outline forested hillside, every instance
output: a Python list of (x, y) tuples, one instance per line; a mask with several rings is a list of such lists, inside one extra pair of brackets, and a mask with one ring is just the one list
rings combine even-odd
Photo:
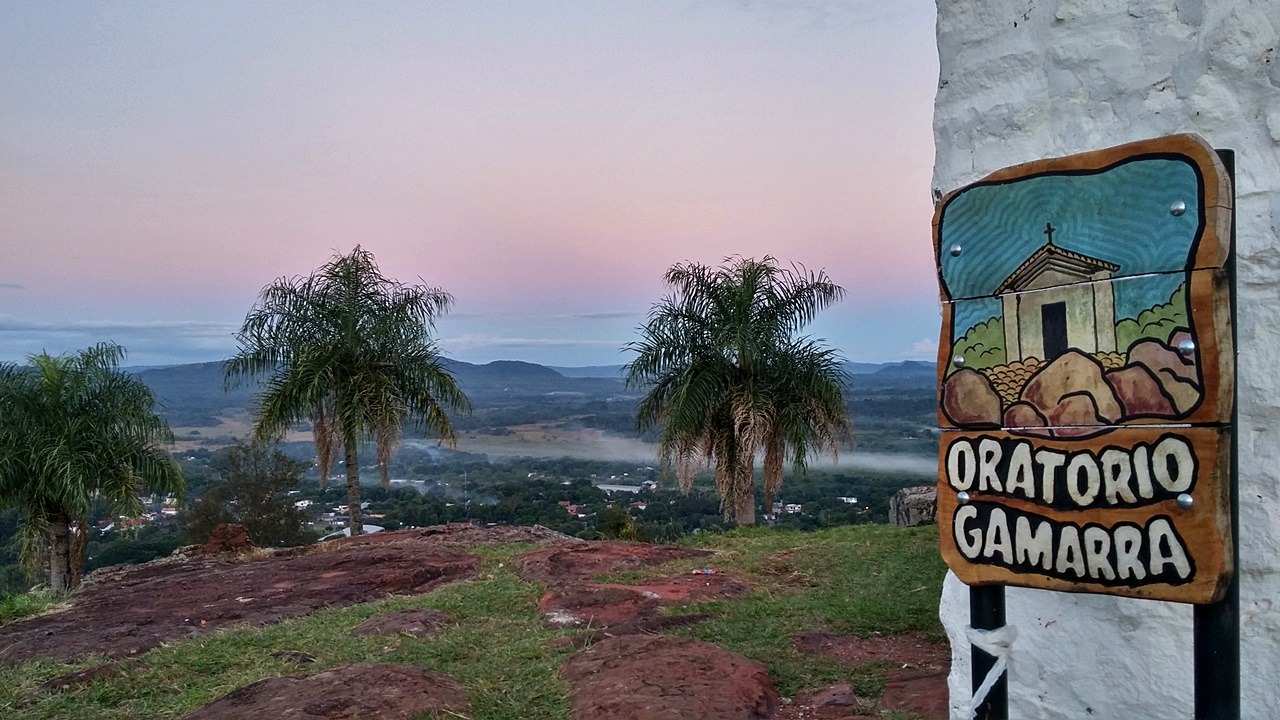
[[(390, 467), (395, 483), (390, 491), (370, 486), (364, 492), (377, 523), (389, 529), (461, 521), (507, 524), (540, 524), (580, 537), (625, 537), (670, 541), (695, 531), (722, 528), (724, 524), (709, 475), (699, 479), (689, 497), (676, 492), (673, 478), (659, 472), (655, 446), (635, 437), (635, 405), (640, 393), (626, 388), (615, 366), (577, 369), (578, 378), (529, 362), (500, 362), (478, 365), (457, 362), (451, 366), (475, 404), (475, 413), (455, 420), (461, 438), (455, 451), (409, 434)], [(190, 541), (247, 502), (271, 518), (301, 517), (304, 532), (282, 527), (275, 537), (317, 537), (342, 523), (329, 518), (346, 497), (341, 481), (322, 490), (313, 469), (275, 499), (237, 498), (223, 466), (227, 446), (247, 433), (253, 387), (224, 388), (220, 362), (138, 370), (138, 375), (153, 389), (180, 442), (175, 452), (187, 480), (187, 496), (176, 514), (173, 499), (147, 498), (152, 520), (144, 524), (121, 523), (100, 501), (91, 506), (87, 569), (157, 558)], [(929, 482), (928, 469), (936, 449), (933, 365), (911, 362), (880, 366), (850, 364), (849, 404), (855, 428), (855, 447), (844, 450), (840, 465), (814, 467), (806, 477), (789, 477), (778, 500), (803, 509), (779, 514), (771, 522), (799, 530), (887, 520), (887, 499), (900, 487)], [(17, 511), (0, 512), (0, 595), (23, 590), (31, 584), (19, 570), (11, 541), (17, 528)], [(307, 432), (281, 445), (280, 449), (309, 467), (313, 453)], [(637, 485), (646, 480), (657, 484), (637, 494), (604, 492), (598, 485)], [(218, 506), (199, 502), (213, 493), (221, 499)], [(296, 503), (305, 504), (299, 516), (285, 511)], [(376, 468), (365, 468), (367, 481), (376, 482)], [(906, 466), (881, 459), (906, 458)]]

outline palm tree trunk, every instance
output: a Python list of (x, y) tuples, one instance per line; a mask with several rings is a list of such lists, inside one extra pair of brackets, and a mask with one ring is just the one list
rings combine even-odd
[(755, 492), (748, 492), (737, 499), (737, 506), (735, 511), (737, 524), (742, 525), (755, 525)]
[(82, 580), (87, 552), (88, 520), (87, 515), (75, 520), (74, 524), (70, 526), (70, 553), (69, 557), (70, 587), (78, 587)]
[(348, 437), (345, 443), (345, 461), (347, 480), (349, 519), (349, 526), (352, 536), (363, 534), (363, 518), (360, 506), (361, 500), (356, 438)]
[(764, 501), (765, 499), (766, 513), (772, 513), (772, 505), (782, 484), (784, 453), (785, 448), (780, 438), (774, 432), (766, 443), (763, 470)]
[(70, 524), (69, 517), (64, 513), (58, 513), (52, 519), (49, 526), (50, 546), (50, 590), (56, 594), (64, 594), (70, 591), (71, 587), (70, 552)]
[(738, 526), (754, 526), (756, 519), (754, 489), (754, 469), (751, 464), (739, 471), (744, 475), (739, 478), (737, 495), (735, 505), (735, 520)]

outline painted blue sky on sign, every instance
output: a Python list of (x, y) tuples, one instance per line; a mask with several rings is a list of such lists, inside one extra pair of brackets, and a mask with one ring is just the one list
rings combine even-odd
[[(1200, 179), (1193, 165), (1185, 160), (1158, 158), (1130, 161), (1101, 172), (1046, 175), (967, 189), (950, 200), (943, 213), (941, 229), (941, 273), (952, 298), (974, 300), (957, 304), (956, 332), (1000, 314), (1000, 302), (992, 297), (997, 287), (1027, 258), (1046, 243), (1045, 223), (1054, 225), (1053, 243), (1063, 248), (1120, 265), (1115, 277), (1162, 273), (1166, 275), (1115, 284), (1116, 318), (1136, 317), (1139, 312), (1166, 300), (1184, 280), (1190, 254), (1200, 226)], [(1186, 203), (1186, 212), (1180, 216), (1171, 215), (1170, 204), (1178, 199)], [(946, 250), (956, 243), (964, 249), (958, 257)]]

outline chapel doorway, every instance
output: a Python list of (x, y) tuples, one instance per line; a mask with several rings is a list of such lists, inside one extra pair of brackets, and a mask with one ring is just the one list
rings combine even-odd
[(1066, 352), (1068, 348), (1066, 310), (1066, 302), (1044, 304), (1041, 308), (1041, 324), (1045, 362), (1051, 362)]

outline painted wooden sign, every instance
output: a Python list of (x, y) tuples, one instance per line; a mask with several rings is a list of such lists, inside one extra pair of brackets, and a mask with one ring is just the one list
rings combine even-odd
[(1219, 600), (1231, 575), (1228, 478), (1234, 369), (1227, 260), (1230, 253), (1232, 189), (1218, 155), (1197, 136), (1179, 135), (1008, 168), (946, 195), (936, 207), (934, 237), (943, 306), (939, 364), (939, 424), (941, 428), (938, 511), (943, 556), (959, 578), (970, 584), (1002, 584), (1200, 603)]

